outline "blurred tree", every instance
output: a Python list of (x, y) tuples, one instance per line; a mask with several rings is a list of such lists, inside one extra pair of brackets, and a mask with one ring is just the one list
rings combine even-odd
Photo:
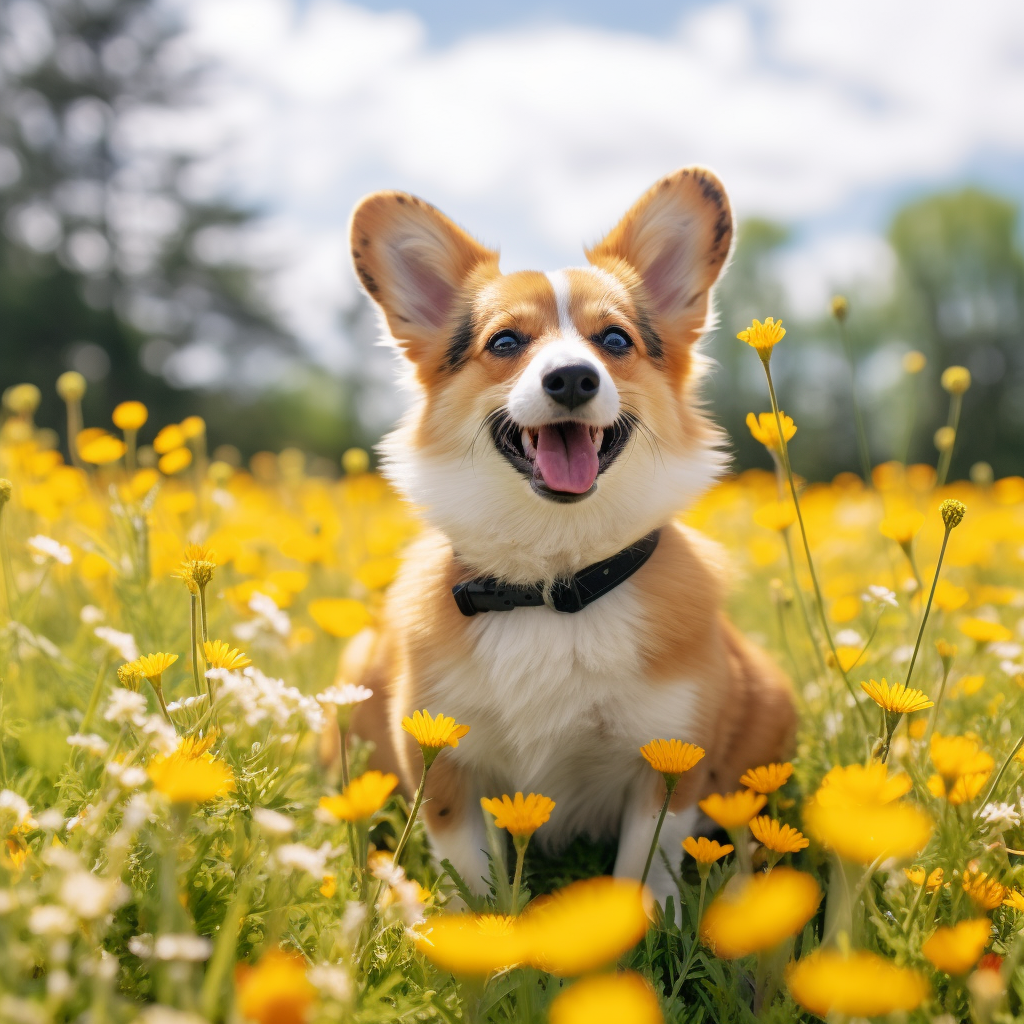
[[(974, 382), (966, 395), (951, 475), (963, 476), (978, 459), (990, 462), (998, 474), (1024, 473), (1024, 258), (1019, 243), (1017, 206), (974, 188), (956, 192), (934, 196), (906, 206), (894, 217), (889, 236), (899, 260), (900, 277), (893, 316), (915, 325), (932, 360), (932, 380), (948, 365), (959, 364), (970, 368)], [(914, 451), (919, 457), (934, 460), (933, 431), (944, 422), (945, 409), (936, 410), (915, 441)]]
[[(77, 368), (91, 382), (85, 405), (87, 422), (105, 422), (116, 401), (138, 397), (153, 408), (150, 429), (198, 410), (207, 418), (214, 441), (233, 441), (245, 450), (306, 441), (307, 416), (290, 395), (306, 381), (291, 340), (260, 297), (258, 275), (242, 258), (249, 213), (206, 198), (195, 180), (179, 113), (201, 101), (202, 70), (189, 65), (176, 47), (180, 32), (167, 5), (155, 0), (21, 0), (4, 4), (0, 20), (0, 326), (4, 355), (0, 380), (3, 386), (25, 379), (39, 384), (44, 394), (43, 422), (62, 422), (52, 382), (63, 369)], [(313, 435), (332, 452), (343, 448), (350, 430), (336, 393), (318, 404), (335, 410), (331, 423), (314, 415)], [(290, 377), (291, 389), (252, 406), (255, 394)], [(331, 380), (320, 375), (320, 391), (330, 390)]]

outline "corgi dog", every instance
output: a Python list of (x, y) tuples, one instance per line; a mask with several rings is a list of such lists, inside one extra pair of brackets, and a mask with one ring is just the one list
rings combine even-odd
[[(349, 650), (349, 678), (371, 687), (376, 696), (359, 707), (352, 731), (376, 744), (375, 766), (396, 769), (410, 793), (421, 775), (418, 747), (400, 723), (417, 708), (444, 714), (472, 727), (456, 748), (444, 750), (427, 775), (423, 818), (435, 857), (449, 860), (470, 886), (482, 891), (488, 872), (481, 797), (535, 791), (555, 800), (555, 809), (533, 840), (553, 853), (579, 835), (618, 839), (614, 875), (641, 878), (665, 793), (663, 778), (644, 761), (639, 748), (654, 738), (675, 738), (701, 746), (707, 753), (679, 782), (659, 842), (671, 863), (680, 864), (682, 840), (702, 828), (696, 802), (710, 792), (735, 790), (745, 769), (786, 757), (796, 720), (788, 681), (762, 652), (743, 638), (722, 613), (725, 570), (714, 546), (675, 518), (724, 471), (723, 437), (701, 408), (699, 342), (712, 317), (712, 289), (729, 257), (734, 223), (722, 183), (708, 170), (689, 166), (664, 178), (647, 191), (605, 238), (586, 252), (587, 265), (551, 272), (500, 272), (498, 253), (477, 242), (432, 206), (408, 193), (378, 191), (359, 202), (351, 220), (352, 255), (358, 279), (382, 313), (388, 337), (406, 358), (415, 406), (382, 446), (384, 473), (425, 522), (390, 590), (380, 632)], [(662, 857), (655, 856), (647, 883), (662, 902), (676, 889)]]

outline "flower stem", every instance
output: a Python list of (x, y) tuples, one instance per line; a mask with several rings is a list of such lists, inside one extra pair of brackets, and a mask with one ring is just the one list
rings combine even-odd
[[(197, 594), (190, 592), (190, 625), (191, 655), (195, 692), (197, 696), (201, 693), (201, 687), (198, 664), (197, 623)], [(207, 680), (208, 690), (210, 687), (210, 680)], [(212, 691), (209, 695), (212, 702)]]
[(349, 771), (347, 751), (347, 745), (348, 729), (339, 729), (340, 737), (340, 759), (341, 775), (343, 788), (347, 788), (349, 784)]
[(930, 742), (931, 737), (937, 724), (937, 720), (946, 687), (949, 674), (952, 666), (951, 660), (948, 665), (944, 665), (944, 671), (940, 688), (930, 720), (925, 739), (926, 747)]
[(686, 979), (700, 941), (700, 923), (703, 913), (709, 868), (700, 872), (700, 888), (697, 915), (694, 930), (694, 938), (688, 954), (675, 987), (677, 992)]
[(1024, 744), (1024, 734), (1017, 741), (1011, 751), (1004, 760), (988, 788), (983, 799), (978, 804), (979, 809), (984, 807), (992, 798), (999, 783), (1002, 777), (1010, 763)]
[(904, 685), (909, 687), (923, 637), (940, 573), (945, 552), (952, 527), (947, 525), (945, 531), (928, 599), (924, 611), (915, 646)]
[(525, 854), (530, 839), (530, 835), (522, 836), (516, 835), (513, 839), (517, 858), (511, 893), (511, 908), (513, 916), (519, 914), (519, 897)]
[(0, 570), (3, 574), (8, 616), (12, 621), (15, 617), (18, 606), (18, 597), (5, 525), (5, 507), (8, 502), (0, 501)]
[(962, 394), (954, 393), (951, 398), (948, 426), (954, 430), (954, 443), (945, 451), (941, 454), (937, 471), (936, 487), (942, 487), (945, 483), (951, 461), (962, 405)]
[(666, 796), (661, 809), (641, 879), (642, 884), (646, 883), (656, 848), (657, 849), (661, 831), (677, 781), (666, 777)]
[(862, 415), (858, 399), (856, 380), (856, 368), (844, 322), (839, 320), (839, 329), (842, 346), (850, 369), (851, 393), (853, 409), (859, 453), (866, 486), (871, 486), (871, 465), (870, 454)]
[(429, 765), (424, 761), (420, 782), (415, 794), (413, 804), (404, 830), (394, 853), (393, 861), (395, 865), (399, 865), (401, 857), (409, 839), (422, 802)]
[(762, 362), (766, 375), (774, 415), (778, 432), (781, 455), (795, 509), (821, 623), (835, 661), (836, 667), (842, 678), (860, 715), (865, 729), (870, 729), (870, 724), (845, 671), (842, 666), (828, 624), (824, 608), (824, 604), (811, 553), (785, 439), (776, 395), (768, 361), (762, 357)]

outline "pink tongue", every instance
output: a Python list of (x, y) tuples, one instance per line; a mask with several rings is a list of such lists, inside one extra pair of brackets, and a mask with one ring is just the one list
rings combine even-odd
[(537, 446), (536, 463), (546, 485), (553, 490), (575, 493), (585, 493), (592, 487), (598, 473), (598, 455), (590, 435), (589, 427), (576, 423), (564, 423), (540, 428)]

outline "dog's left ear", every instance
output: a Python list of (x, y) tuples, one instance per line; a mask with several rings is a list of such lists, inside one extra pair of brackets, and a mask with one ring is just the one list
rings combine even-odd
[(708, 295), (727, 259), (733, 232), (732, 212), (724, 189), (717, 177), (705, 168), (688, 166), (660, 180), (641, 197), (606, 237), (585, 254), (592, 264), (621, 271), (623, 262), (636, 274), (662, 330), (669, 336), (690, 340), (703, 326), (707, 315)]

